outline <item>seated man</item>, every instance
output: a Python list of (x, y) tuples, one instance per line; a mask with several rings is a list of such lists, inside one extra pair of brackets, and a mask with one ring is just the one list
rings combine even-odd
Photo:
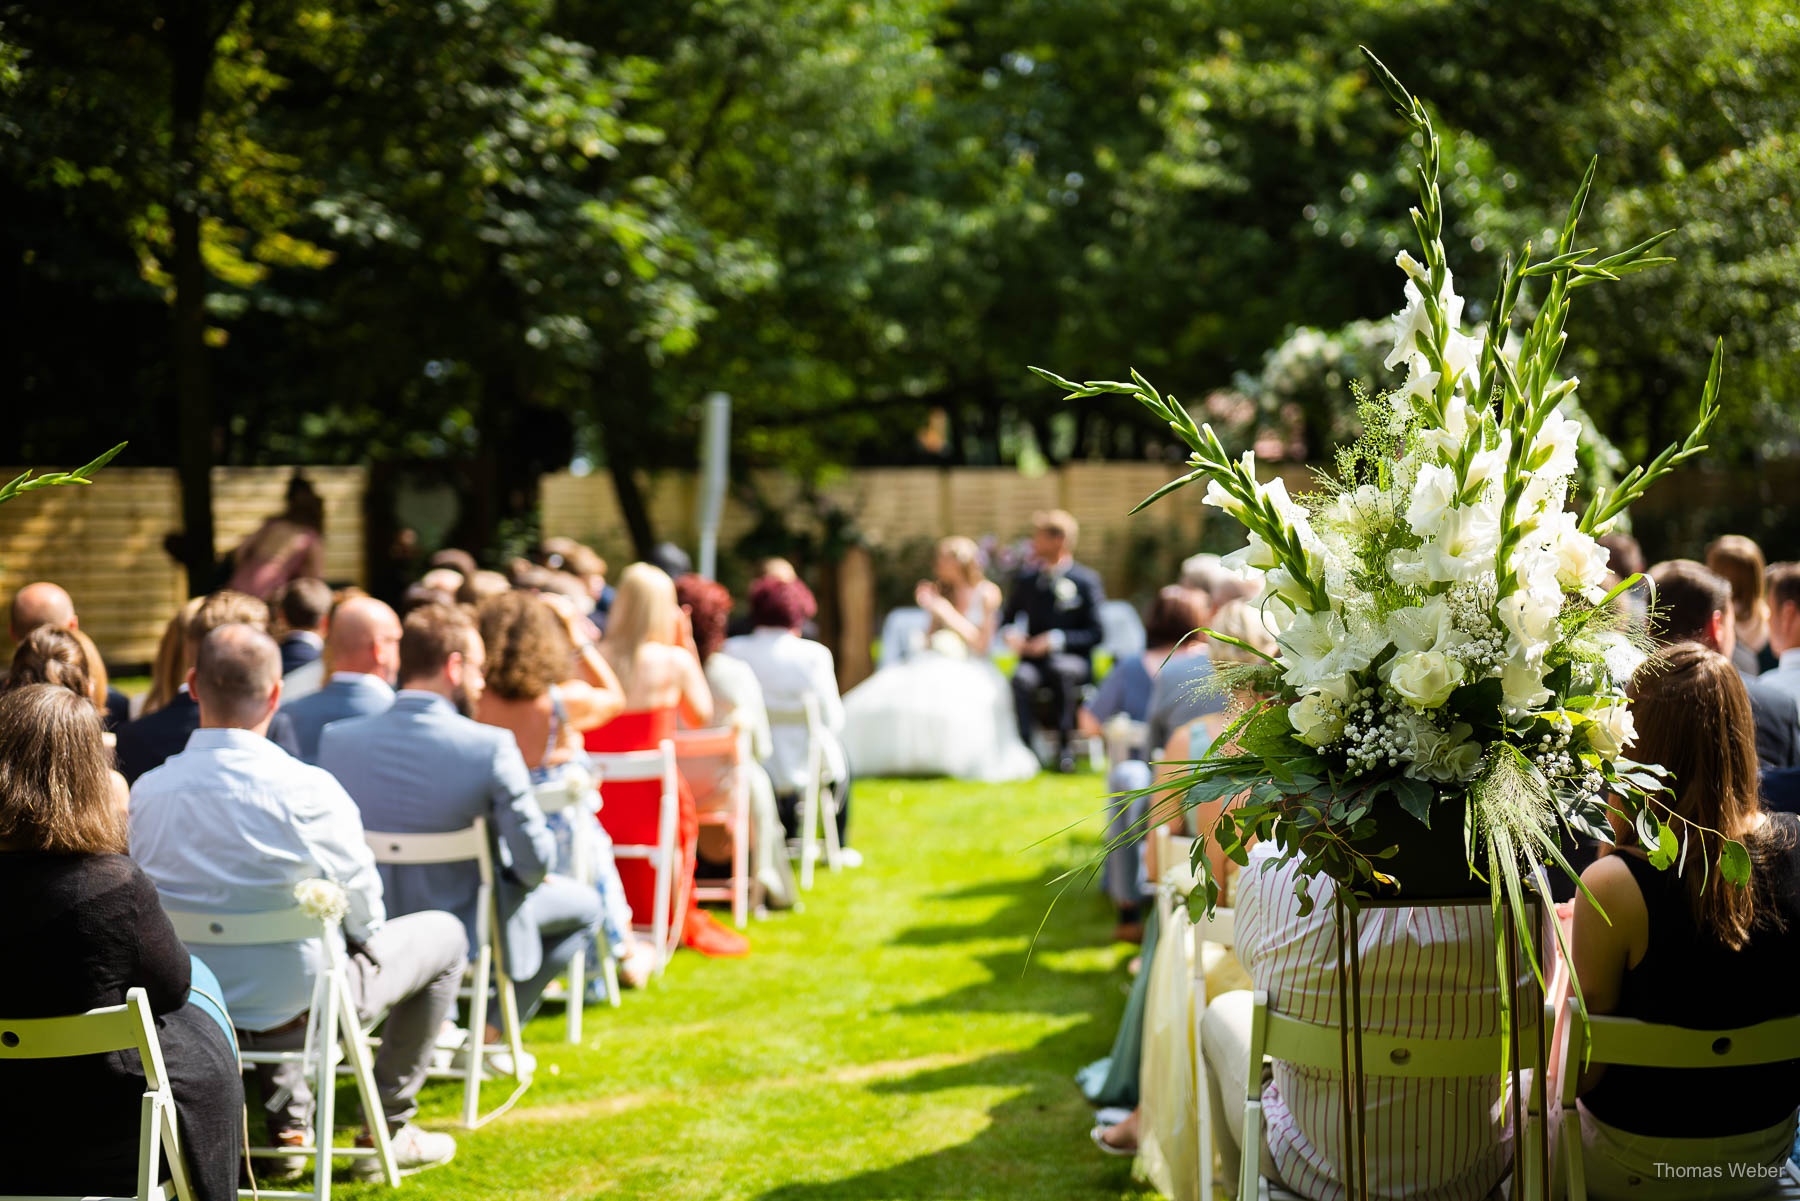
[[(1499, 1033), (1500, 993), (1491, 911), (1484, 900), (1465, 906), (1424, 909), (1369, 907), (1359, 916), (1364, 1029), (1376, 1033), (1476, 1037)], [(1511, 1168), (1510, 1109), (1501, 1116), (1499, 1062), (1492, 1076), (1449, 1079), (1366, 1077), (1368, 1195), (1386, 1201), (1440, 1201), (1487, 1196)], [(1274, 1062), (1272, 1078), (1262, 1066), (1266, 1147), (1241, 1149), (1254, 994), (1238, 990), (1219, 996), (1207, 1009), (1201, 1026), (1221, 1158), (1228, 1178), (1236, 1181), (1242, 1153), (1261, 1154), (1263, 1175), (1309, 1197), (1343, 1195), (1342, 1074)], [(1273, 1007), (1303, 1021), (1337, 1024), (1336, 937), (1329, 881), (1321, 875), (1312, 883), (1315, 905), (1304, 918), (1294, 888), (1298, 860), (1269, 870), (1276, 849), (1265, 842), (1251, 849), (1249, 865), (1236, 876), (1236, 954)], [(1541, 1005), (1521, 962), (1520, 1013)]]
[(392, 705), (399, 659), (400, 623), (390, 606), (366, 596), (344, 601), (332, 614), (327, 638), (328, 658), (333, 672), (321, 690), (285, 703), (281, 711), (293, 724), (302, 760), (317, 764), (320, 738), (325, 726), (331, 722), (383, 712)]
[[(35, 582), (24, 586), (14, 595), (9, 616), (9, 630), (15, 647), (35, 628), (45, 624), (72, 632), (79, 630), (79, 620), (71, 598), (65, 589), (51, 582)], [(105, 689), (104, 718), (105, 731), (114, 734), (130, 720), (129, 698), (109, 684)]]
[(1081, 687), (1093, 678), (1092, 654), (1104, 637), (1099, 612), (1105, 596), (1099, 575), (1072, 558), (1078, 530), (1075, 519), (1065, 511), (1055, 510), (1035, 515), (1032, 536), (1032, 562), (1016, 578), (1001, 615), (1001, 627), (1009, 627), (1022, 614), (1028, 623), (1024, 634), (1008, 629), (1005, 641), (1020, 657), (1011, 680), (1020, 737), (1032, 747), (1039, 689), (1047, 690), (1057, 723), (1057, 769), (1068, 773), (1076, 768), (1070, 740), (1075, 728)]
[[(493, 846), (504, 952), (502, 968), (516, 983), (521, 1022), (534, 1013), (549, 982), (558, 977), (598, 928), (601, 914), (596, 890), (570, 878), (547, 873), (556, 853), (554, 838), (536, 802), (524, 760), (511, 731), (478, 723), (468, 717), (483, 690), (485, 651), (474, 622), (461, 608), (428, 604), (406, 615), (399, 650), (400, 690), (392, 707), (381, 714), (331, 723), (322, 736), (318, 763), (337, 777), (359, 806), (365, 828), (390, 833), (448, 832), (467, 828), (477, 816), (486, 819)], [(443, 908), (461, 918), (475, 951), (478, 867), (470, 864), (381, 866), (388, 904), (397, 913)], [(513, 1074), (504, 1054), (488, 1058), (497, 1070)], [(502, 1033), (490, 1024), (486, 1039), (498, 1043)]]
[[(118, 731), (116, 748), (119, 769), (129, 784), (186, 747), (189, 737), (200, 724), (199, 710), (189, 684), (183, 684), (180, 692), (161, 708), (126, 724)], [(245, 594), (225, 590), (209, 594), (189, 622), (185, 631), (186, 671), (191, 678), (199, 647), (211, 631), (227, 623), (242, 623), (266, 633), (269, 617), (265, 602)], [(284, 714), (276, 713), (266, 727), (269, 739), (292, 756), (299, 752), (290, 721)]]
[[(280, 696), (279, 652), (269, 636), (245, 624), (227, 623), (204, 636), (188, 681), (200, 713), (186, 749), (143, 775), (133, 789), (129, 813), (130, 849), (168, 909), (246, 914), (289, 908), (299, 882), (323, 877), (341, 885), (350, 899), (343, 930), (362, 945), (349, 963), (349, 988), (359, 1016), (366, 1024), (387, 1013), (374, 1073), (398, 1163), (409, 1172), (450, 1160), (456, 1147), (450, 1136), (423, 1131), (410, 1123), (439, 1029), (452, 1007), (467, 955), (465, 932), (450, 914), (424, 911), (386, 921), (381, 884), (355, 805), (330, 774), (301, 763), (266, 739)], [(206, 962), (218, 976), (243, 1048), (294, 1049), (302, 1045), (321, 948), (310, 940), (298, 944), (207, 948)], [(257, 1067), (266, 1097), (291, 1090), (270, 1116), (271, 1135), (285, 1146), (310, 1142), (312, 1094), (299, 1064)], [(374, 1159), (359, 1159), (358, 1172), (380, 1171)]]
[(328, 615), (332, 604), (331, 590), (323, 580), (313, 577), (300, 577), (285, 585), (275, 603), (275, 615), (280, 628), (279, 645), (284, 679), (302, 667), (319, 660), (324, 649)]

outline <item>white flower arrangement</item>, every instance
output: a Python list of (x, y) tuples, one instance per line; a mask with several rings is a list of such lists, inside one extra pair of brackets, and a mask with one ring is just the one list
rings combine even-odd
[(294, 888), (294, 896), (297, 904), (308, 916), (333, 924), (341, 923), (349, 911), (349, 898), (342, 886), (330, 879), (314, 878), (301, 881)]
[[(1609, 841), (1608, 808), (1635, 824), (1655, 863), (1673, 863), (1679, 845), (1665, 819), (1663, 773), (1620, 757), (1634, 735), (1617, 648), (1634, 635), (1613, 602), (1637, 577), (1606, 590), (1607, 553), (1596, 540), (1651, 483), (1699, 451), (1717, 408), (1720, 355), (1716, 348), (1696, 427), (1686, 440), (1592, 496), (1579, 511), (1569, 505), (1582, 426), (1560, 409), (1580, 382), (1556, 377), (1571, 294), (1578, 289), (1673, 260), (1650, 256), (1668, 233), (1603, 259), (1573, 243), (1594, 172), (1591, 164), (1549, 259), (1506, 261), (1484, 330), (1467, 332), (1442, 241), (1438, 141), (1424, 107), (1370, 54), (1368, 59), (1423, 144), (1418, 205), (1411, 213), (1424, 257), (1397, 256), (1406, 281), (1388, 364), (1407, 366), (1404, 387), (1361, 402), (1364, 433), (1309, 495), (1293, 498), (1280, 478), (1261, 483), (1251, 452), (1234, 461), (1212, 431), (1133, 371), (1130, 382), (1076, 382), (1033, 368), (1073, 398), (1121, 392), (1147, 405), (1191, 448), (1190, 471), (1141, 503), (1204, 479), (1204, 501), (1243, 523), (1249, 540), (1225, 562), (1265, 572), (1264, 610), (1281, 629), (1277, 654), (1239, 677), (1267, 700), (1243, 716), (1169, 793), (1187, 806), (1237, 796), (1195, 849), (1196, 904), (1211, 909), (1220, 892), (1202, 852), (1208, 836), (1241, 865), (1252, 837), (1276, 842), (1280, 860), (1300, 859), (1299, 892), (1321, 872), (1351, 888), (1403, 886), (1381, 866), (1398, 848), (1373, 844), (1377, 817), (1398, 808), (1424, 824), (1457, 822), (1471, 871), (1487, 878), (1496, 915), (1509, 908), (1528, 948), (1523, 882), (1547, 862), (1572, 872), (1557, 845), (1562, 832)], [(1547, 279), (1549, 289), (1521, 338), (1512, 318), (1526, 279)], [(1743, 847), (1725, 843), (1722, 872), (1741, 884), (1749, 871)]]

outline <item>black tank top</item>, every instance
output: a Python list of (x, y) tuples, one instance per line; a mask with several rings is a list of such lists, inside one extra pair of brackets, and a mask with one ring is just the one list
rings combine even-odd
[[(1784, 924), (1779, 928), (1759, 923), (1742, 949), (1735, 952), (1697, 928), (1691, 913), (1685, 878), (1657, 869), (1637, 854), (1622, 854), (1645, 900), (1649, 934), (1648, 948), (1640, 963), (1625, 972), (1617, 1015), (1655, 1023), (1702, 1029), (1730, 1029), (1800, 1013), (1800, 817), (1771, 813), (1771, 851), (1757, 857), (1757, 871), (1767, 871), (1767, 896)], [(1582, 1101), (1596, 1117), (1614, 1127), (1640, 1135), (1670, 1137), (1713, 1137), (1761, 1131), (1783, 1120), (1800, 1105), (1800, 1059), (1750, 1068), (1679, 1069), (1609, 1066), (1599, 1084)]]

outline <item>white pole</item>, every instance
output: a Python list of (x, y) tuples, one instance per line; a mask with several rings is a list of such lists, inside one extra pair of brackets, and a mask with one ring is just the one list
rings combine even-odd
[(731, 398), (723, 392), (713, 392), (706, 397), (701, 446), (701, 481), (698, 518), (699, 536), (699, 574), (708, 578), (716, 578), (718, 533), (728, 478)]

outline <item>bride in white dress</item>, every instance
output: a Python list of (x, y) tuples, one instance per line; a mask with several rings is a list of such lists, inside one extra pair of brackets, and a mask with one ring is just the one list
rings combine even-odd
[(916, 604), (932, 616), (924, 652), (878, 672), (844, 696), (845, 723), (843, 741), (853, 772), (859, 776), (942, 776), (985, 781), (1020, 780), (1036, 774), (1040, 764), (1018, 736), (1009, 683), (988, 656), (994, 642), (1002, 601), (1000, 589), (983, 575), (978, 548), (968, 537), (949, 537), (937, 544), (933, 581), (922, 581), (915, 591)]

